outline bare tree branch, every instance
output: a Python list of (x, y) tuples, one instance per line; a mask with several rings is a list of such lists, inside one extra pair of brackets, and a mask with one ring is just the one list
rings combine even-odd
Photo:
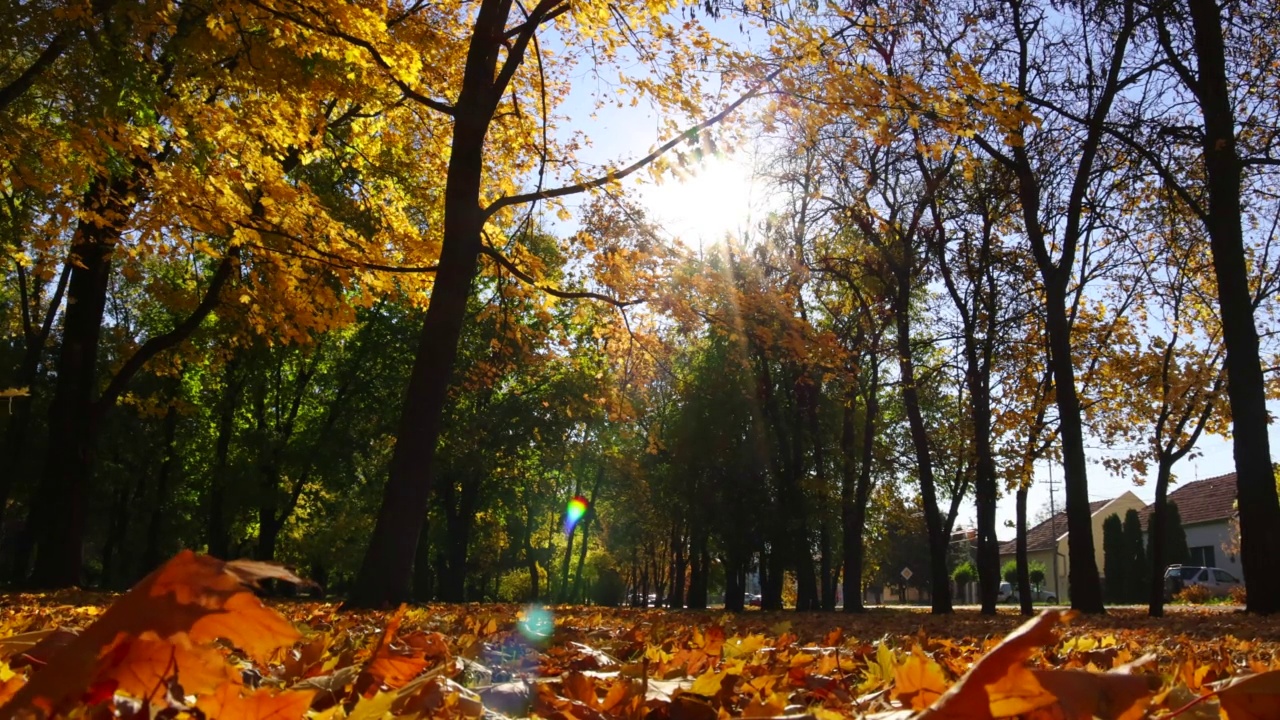
[(645, 167), (689, 137), (722, 121), (744, 103), (760, 94), (765, 87), (782, 72), (780, 68), (772, 72), (753, 88), (710, 118), (694, 125), (660, 146), (652, 152), (622, 169), (608, 172), (602, 177), (566, 186), (540, 191), (506, 196), (499, 198), (485, 208), (482, 214), (485, 221), (504, 207), (540, 200), (567, 196), (581, 193), (622, 179)]
[(601, 301), (620, 309), (646, 302), (645, 298), (629, 300), (622, 300), (600, 293), (588, 291), (566, 291), (547, 285), (539, 283), (532, 275), (520, 269), (491, 245), (485, 244), (482, 248), (481, 252), (492, 259), (509, 272), (523, 282), (541, 291), (558, 298), (567, 299), (589, 299)]

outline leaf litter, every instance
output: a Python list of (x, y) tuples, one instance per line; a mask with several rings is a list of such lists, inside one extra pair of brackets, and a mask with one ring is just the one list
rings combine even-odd
[(1280, 718), (1280, 629), (1265, 619), (1208, 610), (1181, 611), (1158, 621), (1125, 609), (1097, 618), (1050, 610), (1028, 621), (1015, 614), (935, 616), (899, 609), (858, 614), (677, 611), (474, 604), (406, 607), (389, 612), (349, 612), (330, 602), (263, 602), (253, 590), (262, 579), (304, 583), (283, 568), (259, 562), (226, 562), (184, 551), (122, 596), (81, 593), (7, 596), (0, 607), (0, 718), (84, 717), (364, 720), (431, 718), (478, 720), (537, 717), (559, 720), (723, 720), (730, 718), (917, 720), (1061, 720), (1167, 718), (1246, 720)]

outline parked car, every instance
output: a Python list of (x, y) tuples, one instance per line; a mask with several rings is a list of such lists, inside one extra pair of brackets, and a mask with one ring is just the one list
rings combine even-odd
[(1010, 582), (1005, 581), (1001, 582), (997, 594), (997, 602), (1006, 602), (1011, 600), (1014, 596), (1014, 590)]
[[(1031, 592), (1031, 597), (1033, 602), (1038, 602), (1057, 603), (1057, 598), (1055, 593), (1046, 589), (1037, 589), (1033, 588)], [(1020, 596), (1015, 589), (1010, 599), (1013, 602), (1020, 602)]]
[(1164, 578), (1164, 592), (1166, 601), (1170, 600), (1186, 587), (1194, 585), (1206, 586), (1213, 596), (1228, 596), (1233, 588), (1241, 586), (1242, 582), (1230, 573), (1222, 569), (1201, 566), (1171, 565), (1166, 570)]
[(748, 606), (760, 607), (762, 603), (762, 597), (760, 594), (750, 593), (745, 593), (745, 604)]

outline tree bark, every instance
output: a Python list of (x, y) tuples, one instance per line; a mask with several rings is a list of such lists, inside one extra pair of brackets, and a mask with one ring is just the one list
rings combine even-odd
[(226, 520), (226, 507), (227, 485), (229, 481), (230, 449), (235, 429), (235, 415), (237, 411), (244, 382), (238, 375), (238, 360), (232, 359), (227, 363), (223, 373), (224, 390), (219, 407), (219, 412), (213, 469), (210, 477), (206, 503), (206, 523), (205, 534), (208, 553), (216, 558), (229, 559), (230, 549), (229, 529)]
[(79, 223), (71, 245), (72, 267), (63, 319), (62, 341), (56, 365), (57, 380), (49, 413), (49, 438), (45, 466), (30, 518), (37, 548), (31, 582), (38, 587), (69, 587), (80, 583), (83, 538), (87, 514), (84, 493), (94, 461), (96, 430), (92, 423), (99, 340), (113, 253), (119, 237), (133, 210), (136, 200), (131, 196), (139, 174), (133, 173), (113, 181), (101, 176), (92, 182), (83, 199), (90, 216)]
[(136, 576), (141, 578), (157, 567), (163, 559), (160, 547), (160, 536), (168, 504), (168, 493), (174, 467), (179, 464), (178, 450), (176, 438), (179, 417), (176, 407), (171, 404), (166, 412), (164, 423), (163, 439), (164, 455), (157, 473), (155, 496), (147, 526), (144, 549), (141, 558), (141, 567), (137, 569)]
[[(879, 409), (878, 392), (878, 357), (873, 357), (869, 373), (870, 377), (864, 392), (864, 416), (859, 460), (854, 459), (855, 438), (853, 396), (847, 400), (842, 437), (842, 448), (844, 452), (844, 485), (842, 489), (842, 514), (844, 553), (844, 580), (843, 591), (845, 612), (863, 612), (862, 585), (865, 545), (864, 539), (866, 510), (871, 488), (871, 474)], [(878, 336), (872, 350), (878, 354)], [(853, 475), (857, 466), (856, 481)]]
[[(936, 487), (928, 430), (925, 424), (916, 384), (913, 349), (911, 343), (910, 298), (911, 286), (908, 276), (911, 270), (899, 268), (896, 274), (898, 285), (895, 295), (894, 312), (897, 329), (897, 344), (902, 398), (907, 413), (915, 456), (925, 522), (929, 538), (931, 609), (934, 614), (952, 613), (950, 582), (946, 560), (949, 541), (937, 503)], [(902, 265), (909, 267), (909, 261), (904, 259)]]
[(1280, 611), (1280, 575), (1273, 570), (1274, 559), (1280, 556), (1280, 508), (1269, 446), (1265, 382), (1259, 357), (1259, 341), (1254, 317), (1241, 223), (1243, 170), (1236, 143), (1235, 122), (1227, 73), (1222, 22), (1217, 3), (1212, 0), (1188, 0), (1198, 67), (1198, 88), (1194, 88), (1204, 117), (1203, 150), (1208, 193), (1208, 212), (1205, 220), (1213, 257), (1226, 357), (1241, 538), (1240, 555), (1247, 592), (1246, 609), (1250, 612), (1268, 614)]
[[(1021, 485), (1016, 492), (1016, 523), (1017, 527), (1015, 543), (1016, 552), (1017, 584), (1021, 614), (1028, 616), (1033, 614), (1033, 602), (1032, 589), (1029, 574), (1029, 567), (1027, 545), (1027, 507), (1028, 485)], [(1058, 552), (1055, 546), (1054, 552)]]
[[(468, 301), (478, 268), (483, 214), (479, 202), (484, 163), (485, 137), (504, 88), (494, 86), (507, 17), (512, 5), (510, 0), (483, 0), (476, 15), (460, 91), (454, 109), (454, 124), (445, 191), (443, 241), (430, 302), (426, 313), (404, 402), (384, 495), (370, 543), (347, 605), (351, 607), (381, 608), (394, 606), (407, 599), (414, 557), (429, 501), (436, 449)], [(520, 57), (508, 57), (505, 62), (519, 62)]]

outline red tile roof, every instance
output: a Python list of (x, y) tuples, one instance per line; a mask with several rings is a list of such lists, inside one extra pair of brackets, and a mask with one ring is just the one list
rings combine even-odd
[[(1067, 532), (1067, 516), (1065, 510), (1032, 528), (1027, 531), (1027, 551), (1032, 552), (1053, 549), (1057, 539)], [(1001, 544), (999, 550), (1000, 555), (1010, 555), (1016, 553), (1016, 539)], [(1090, 515), (1095, 514), (1114, 499), (1094, 501), (1090, 503)]]
[[(1237, 488), (1236, 477), (1233, 473), (1203, 480), (1195, 481), (1178, 486), (1168, 495), (1168, 500), (1176, 503), (1183, 525), (1229, 520), (1236, 512), (1235, 504)], [(1153, 511), (1155, 505), (1149, 505), (1140, 512), (1144, 530)]]

